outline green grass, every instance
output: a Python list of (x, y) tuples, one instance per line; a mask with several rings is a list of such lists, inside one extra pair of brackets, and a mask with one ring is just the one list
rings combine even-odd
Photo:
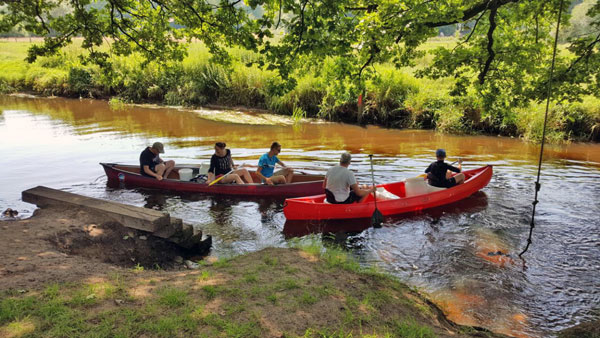
[(180, 307), (186, 304), (187, 300), (188, 294), (185, 290), (182, 290), (174, 288), (167, 287), (158, 291), (158, 295), (159, 297), (158, 302), (163, 305), (173, 308)]
[(307, 291), (304, 291), (301, 295), (298, 300), (299, 302), (300, 303), (304, 305), (312, 305), (318, 302), (318, 300), (317, 296), (314, 295)]
[(203, 271), (174, 272), (164, 271), (160, 272), (162, 278), (156, 279), (149, 271), (134, 272), (128, 270), (126, 276), (112, 273), (105, 281), (82, 284), (50, 284), (43, 289), (24, 294), (14, 291), (0, 292), (0, 336), (13, 335), (55, 337), (130, 337), (135, 336), (164, 337), (185, 336), (258, 337), (271, 335), (321, 337), (434, 337), (436, 332), (451, 330), (469, 332), (462, 328), (435, 329), (430, 305), (415, 292), (392, 277), (371, 269), (361, 268), (348, 253), (336, 247), (318, 247), (320, 242), (316, 238), (302, 242), (307, 251), (274, 249), (227, 260), (227, 270), (220, 265), (206, 265)]
[(213, 263), (213, 266), (217, 268), (226, 268), (231, 266), (229, 258), (219, 258), (218, 260)]
[(244, 282), (249, 283), (255, 283), (258, 281), (258, 277), (256, 273), (246, 273), (243, 278)]
[(415, 338), (434, 338), (438, 336), (428, 327), (423, 326), (418, 324), (412, 319), (401, 321), (394, 321), (394, 327), (393, 334), (398, 337)]
[(242, 323), (233, 323), (222, 319), (214, 314), (210, 314), (203, 319), (204, 323), (217, 329), (222, 332), (224, 332), (227, 337), (261, 337), (261, 327), (260, 323), (253, 321), (246, 322)]
[(205, 270), (204, 269), (201, 273), (197, 278), (198, 281), (205, 281), (211, 278), (213, 274), (209, 271)]
[[(317, 117), (356, 123), (373, 123), (396, 128), (422, 128), (457, 134), (496, 133), (522, 137), (533, 142), (540, 141), (540, 121), (544, 115), (538, 104), (532, 102), (524, 108), (487, 108), (480, 94), (472, 92), (458, 99), (447, 94), (456, 81), (449, 78), (434, 80), (414, 77), (415, 72), (431, 64), (432, 57), (429, 53), (414, 61), (415, 66), (399, 69), (390, 64), (375, 64), (374, 68), (380, 77), (366, 82), (365, 112), (359, 115), (357, 105), (358, 89), (353, 79), (332, 77), (337, 66), (335, 59), (325, 60), (320, 71), (296, 70), (297, 87), (288, 92), (282, 90), (284, 82), (275, 72), (244, 66), (249, 61), (257, 58), (253, 53), (239, 48), (229, 50), (232, 56), (232, 66), (224, 67), (211, 63), (208, 49), (201, 43), (189, 43), (187, 58), (164, 66), (151, 62), (145, 65), (140, 56), (134, 54), (127, 57), (112, 57), (113, 71), (107, 72), (97, 66), (81, 64), (78, 55), (85, 53), (78, 40), (58, 55), (40, 58), (30, 65), (24, 61), (30, 42), (0, 42), (0, 93), (20, 91), (32, 91), (39, 94), (75, 97), (111, 97), (111, 108), (124, 109), (123, 103), (156, 102), (171, 105), (195, 106), (209, 104), (266, 108), (276, 113), (288, 115), (296, 122), (305, 117)], [(549, 141), (556, 142), (600, 140), (600, 115), (597, 108), (598, 98), (584, 98), (583, 104), (570, 104), (560, 109), (553, 123), (549, 125)], [(419, 48), (423, 51), (430, 51), (441, 46), (450, 47), (456, 44), (455, 38), (434, 38)]]
[(217, 293), (218, 292), (216, 287), (212, 285), (205, 285), (207, 286), (203, 286), (202, 289), (205, 293), (207, 298), (210, 299), (212, 299), (216, 297)]
[(277, 282), (276, 287), (280, 290), (289, 290), (296, 289), (300, 288), (300, 285), (296, 279), (286, 278)]

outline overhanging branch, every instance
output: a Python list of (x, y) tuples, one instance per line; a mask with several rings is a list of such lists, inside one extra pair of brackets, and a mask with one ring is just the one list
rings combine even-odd
[(495, 53), (493, 47), (494, 40), (493, 35), (495, 29), (497, 25), (495, 20), (497, 12), (497, 8), (492, 8), (490, 12), (489, 21), (490, 26), (487, 33), (488, 42), (487, 45), (488, 57), (486, 61), (483, 69), (478, 77), (480, 84), (484, 84), (486, 76), (490, 68), (490, 66), (494, 59)]

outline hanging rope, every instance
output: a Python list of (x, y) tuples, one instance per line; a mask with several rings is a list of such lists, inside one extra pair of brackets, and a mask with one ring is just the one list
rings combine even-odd
[(543, 129), (541, 146), (538, 165), (537, 179), (535, 183), (535, 195), (533, 203), (532, 213), (530, 225), (530, 229), (526, 247), (524, 249), (519, 255), (520, 258), (528, 249), (532, 241), (532, 235), (535, 225), (534, 221), (535, 217), (536, 206), (538, 203), (538, 194), (541, 187), (540, 181), (541, 169), (545, 140), (546, 130), (552, 87), (553, 75), (557, 51), (557, 45), (564, 0), (561, 0), (558, 13), (558, 19), (556, 28), (551, 67), (547, 89), (547, 99)]

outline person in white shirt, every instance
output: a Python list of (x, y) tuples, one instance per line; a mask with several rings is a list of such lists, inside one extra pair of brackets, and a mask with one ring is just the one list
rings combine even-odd
[(325, 188), (326, 198), (329, 203), (336, 204), (348, 204), (363, 201), (374, 190), (373, 186), (369, 189), (361, 189), (356, 180), (353, 172), (348, 169), (351, 161), (351, 156), (348, 152), (341, 154), (340, 164), (330, 168), (327, 172), (324, 180), (323, 187)]

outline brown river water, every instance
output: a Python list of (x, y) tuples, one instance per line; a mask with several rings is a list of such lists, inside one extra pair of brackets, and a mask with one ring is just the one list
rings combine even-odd
[[(42, 185), (90, 196), (166, 211), (213, 235), (212, 256), (229, 257), (270, 247), (287, 247), (291, 240), (312, 240), (341, 244), (365, 266), (375, 266), (428, 293), (453, 321), (480, 326), (514, 336), (550, 336), (560, 330), (600, 316), (600, 144), (575, 144), (545, 147), (540, 196), (532, 246), (522, 260), (517, 257), (527, 240), (540, 145), (525, 143), (518, 139), (486, 136), (450, 136), (428, 131), (386, 129), (372, 126), (362, 127), (337, 123), (305, 122), (296, 124), (250, 125), (264, 119), (249, 113), (234, 115), (234, 122), (220, 122), (204, 119), (197, 112), (163, 108), (131, 107), (113, 111), (105, 101), (0, 96), (0, 209), (16, 208), (27, 218), (35, 207), (20, 200), (20, 191)], [(207, 162), (213, 152), (214, 141), (226, 141), (237, 163), (254, 164), (275, 139), (283, 145), (280, 160), (305, 172), (322, 173), (337, 161), (342, 151), (353, 152), (352, 168), (360, 182), (370, 183), (368, 154), (374, 154), (375, 181), (390, 182), (421, 174), (432, 160), (436, 147), (446, 148), (450, 162), (461, 156), (467, 169), (489, 164), (494, 165), (494, 175), (488, 186), (466, 200), (422, 213), (387, 218), (381, 229), (370, 228), (365, 220), (322, 223), (306, 222), (294, 223), (284, 220), (282, 200), (215, 197), (200, 195), (181, 195), (145, 190), (109, 188), (99, 162), (137, 163), (141, 151), (154, 141), (164, 142), (166, 152), (162, 158), (193, 164)]]

